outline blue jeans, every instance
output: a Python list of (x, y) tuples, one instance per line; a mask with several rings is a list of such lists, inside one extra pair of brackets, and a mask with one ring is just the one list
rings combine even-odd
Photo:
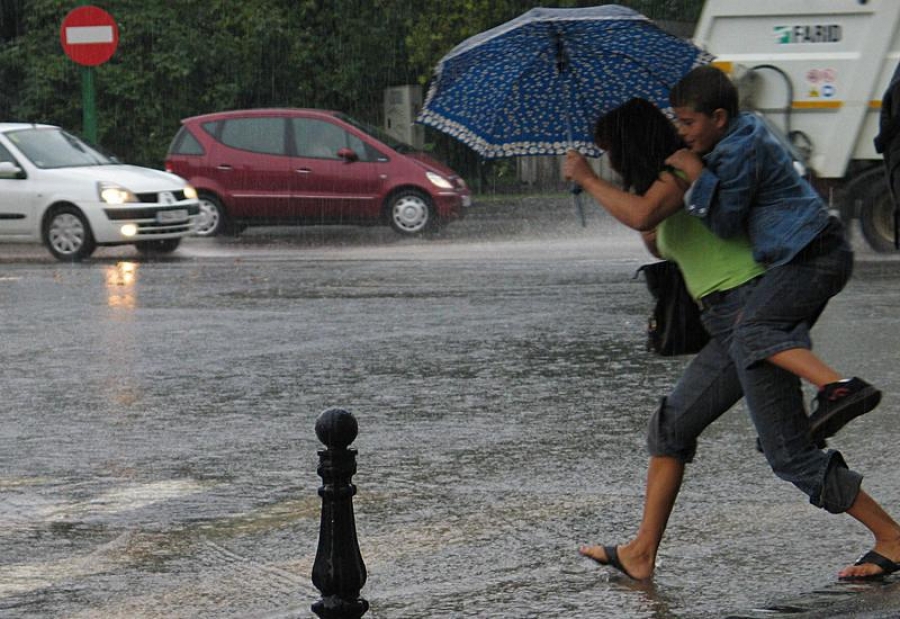
[(767, 362), (754, 364), (751, 368), (739, 369), (729, 353), (735, 324), (739, 319), (747, 302), (765, 276), (737, 288), (715, 295), (715, 301), (703, 311), (703, 322), (713, 338), (689, 364), (673, 390), (651, 418), (647, 444), (652, 455), (673, 457), (689, 463), (694, 455), (698, 438), (704, 429), (730, 408), (744, 395), (748, 408), (769, 465), (778, 477), (792, 483), (809, 496), (810, 503), (833, 513), (843, 513), (853, 504), (861, 484), (862, 476), (848, 469), (840, 453), (833, 450), (818, 450), (811, 441), (799, 378)]
[(843, 289), (852, 274), (853, 255), (840, 221), (832, 217), (827, 227), (805, 248), (787, 264), (771, 268), (755, 284), (754, 293), (747, 297), (742, 313), (735, 319), (731, 355), (743, 367), (751, 367), (776, 353), (795, 348), (812, 349), (809, 331), (831, 298)]

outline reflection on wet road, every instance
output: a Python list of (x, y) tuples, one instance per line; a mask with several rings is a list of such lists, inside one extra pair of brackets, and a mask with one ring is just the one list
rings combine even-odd
[[(573, 212), (562, 208), (513, 221), (474, 217), (430, 240), (399, 240), (383, 229), (312, 229), (251, 234), (225, 241), (192, 239), (172, 257), (148, 262), (127, 249), (102, 249), (91, 262), (72, 266), (48, 261), (42, 249), (0, 247), (0, 306), (4, 315), (0, 424), (0, 617), (80, 619), (306, 617), (318, 595), (309, 578), (316, 547), (319, 512), (315, 417), (331, 405), (349, 409), (359, 421), (356, 517), (369, 579), (363, 593), (375, 618), (492, 617), (612, 617), (623, 618), (718, 617), (765, 607), (794, 594), (844, 595), (851, 589), (835, 585), (836, 571), (868, 548), (871, 542), (852, 520), (815, 511), (794, 489), (775, 479), (753, 447), (754, 435), (740, 405), (708, 431), (688, 476), (660, 556), (655, 585), (632, 585), (576, 555), (580, 543), (617, 543), (633, 532), (640, 515), (645, 467), (644, 435), (646, 418), (678, 374), (683, 360), (654, 358), (643, 350), (642, 330), (650, 299), (634, 270), (648, 260), (636, 237), (596, 214), (582, 230)], [(879, 385), (886, 395), (878, 410), (855, 422), (833, 441), (876, 497), (900, 513), (900, 487), (895, 480), (900, 374), (896, 361), (900, 270), (897, 258), (861, 253), (854, 280), (829, 308), (813, 335), (823, 356)]]

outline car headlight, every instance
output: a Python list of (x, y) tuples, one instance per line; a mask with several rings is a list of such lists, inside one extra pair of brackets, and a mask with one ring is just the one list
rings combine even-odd
[(139, 201), (133, 192), (117, 184), (105, 182), (100, 182), (98, 185), (100, 200), (108, 204), (121, 204)]
[(431, 171), (427, 171), (426, 175), (430, 182), (431, 182), (436, 186), (442, 189), (453, 189), (453, 185), (447, 179), (440, 175)]
[(192, 185), (187, 184), (184, 188), (183, 192), (186, 199), (197, 199), (198, 195), (196, 190)]

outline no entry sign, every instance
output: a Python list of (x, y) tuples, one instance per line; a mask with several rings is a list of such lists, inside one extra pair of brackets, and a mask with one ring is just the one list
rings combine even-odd
[(96, 66), (108, 61), (117, 48), (118, 40), (118, 28), (112, 16), (105, 11), (97, 7), (88, 5), (79, 7), (73, 10), (64, 18), (60, 33), (61, 43), (66, 54), (75, 62), (87, 66)]

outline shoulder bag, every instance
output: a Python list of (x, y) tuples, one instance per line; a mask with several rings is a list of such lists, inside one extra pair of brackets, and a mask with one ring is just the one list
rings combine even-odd
[(687, 290), (681, 272), (676, 263), (669, 261), (661, 261), (644, 265), (638, 269), (638, 273), (643, 273), (649, 290), (656, 302), (653, 311), (648, 320), (647, 335), (647, 349), (663, 356), (670, 356), (697, 353), (708, 342), (709, 337), (700, 320), (700, 308)]

